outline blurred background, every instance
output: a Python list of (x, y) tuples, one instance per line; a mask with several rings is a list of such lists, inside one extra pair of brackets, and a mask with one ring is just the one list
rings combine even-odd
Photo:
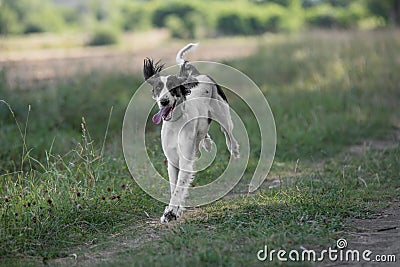
[(237, 38), (235, 40), (222, 38), (235, 36), (250, 37), (272, 34), (295, 34), (310, 30), (330, 31), (335, 30), (377, 30), (396, 26), (400, 21), (399, 0), (259, 0), (209, 1), (151, 1), (119, 0), (113, 1), (97, 0), (0, 0), (0, 69), (5, 77), (7, 85), (12, 88), (33, 86), (36, 82), (40, 84), (76, 74), (95, 70), (128, 72), (137, 71), (140, 67), (143, 56), (154, 55), (170, 59), (173, 52), (186, 42), (178, 40), (188, 40), (197, 41), (212, 40), (216, 41), (200, 51), (208, 51), (198, 55), (198, 60), (223, 59), (249, 55), (255, 51), (256, 42)]
[[(267, 32), (291, 32), (312, 27), (346, 29), (358, 28), (363, 29), (375, 29), (397, 24), (399, 19), (399, 3), (395, 0), (385, 0), (381, 1), (371, 0), (268, 0), (200, 1), (172, 1), (118, 0), (114, 1), (98, 0), (1, 0), (0, 33), (4, 36), (49, 32), (58, 34), (67, 33), (84, 33), (92, 35), (86, 45), (94, 45), (111, 44), (117, 42), (123, 33), (135, 31), (142, 31), (157, 28), (167, 28), (173, 37), (180, 38), (196, 38), (213, 37), (227, 35), (248, 35), (261, 34)], [(110, 39), (98, 40), (95, 36), (100, 32), (108, 32)]]

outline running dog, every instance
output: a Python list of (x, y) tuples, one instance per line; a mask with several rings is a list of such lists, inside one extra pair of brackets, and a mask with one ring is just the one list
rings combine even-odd
[(144, 61), (143, 72), (145, 81), (152, 86), (152, 96), (160, 109), (152, 118), (153, 123), (158, 124), (162, 122), (161, 136), (162, 148), (168, 162), (168, 174), (170, 183), (171, 195), (169, 203), (160, 219), (161, 223), (166, 223), (178, 219), (185, 207), (185, 199), (188, 193), (188, 189), (194, 177), (195, 172), (194, 165), (201, 145), (207, 151), (211, 151), (212, 141), (208, 133), (210, 124), (213, 119), (219, 122), (226, 139), (226, 144), (233, 158), (239, 158), (239, 146), (232, 133), (233, 125), (227, 99), (221, 88), (210, 76), (202, 74), (191, 64), (183, 58), (186, 54), (196, 48), (197, 44), (192, 43), (187, 45), (178, 52), (176, 58), (177, 63), (181, 67), (178, 75), (160, 75), (164, 65), (147, 58)]

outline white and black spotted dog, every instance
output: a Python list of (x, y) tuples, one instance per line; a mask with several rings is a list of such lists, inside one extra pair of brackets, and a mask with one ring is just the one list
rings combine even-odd
[(225, 95), (221, 88), (210, 76), (201, 74), (194, 66), (184, 59), (185, 54), (194, 49), (198, 44), (188, 44), (177, 53), (176, 60), (180, 67), (180, 73), (176, 75), (170, 75), (164, 76), (160, 75), (163, 66), (149, 58), (145, 58), (143, 70), (145, 80), (152, 86), (152, 96), (159, 108), (158, 113), (153, 116), (152, 121), (156, 124), (163, 122), (161, 132), (162, 147), (168, 162), (168, 171), (171, 193), (170, 201), (160, 220), (163, 223), (178, 219), (184, 208), (188, 189), (194, 177), (194, 166), (199, 150), (200, 144), (207, 151), (211, 151), (212, 141), (208, 133), (211, 120), (215, 120), (222, 124), (221, 129), (225, 135), (227, 146), (234, 158), (239, 158), (239, 146), (232, 134), (233, 124), (231, 119), (229, 106)]

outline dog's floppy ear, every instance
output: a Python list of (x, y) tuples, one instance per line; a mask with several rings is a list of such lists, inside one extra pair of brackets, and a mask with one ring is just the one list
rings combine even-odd
[(160, 61), (154, 62), (154, 60), (149, 58), (145, 58), (144, 60), (143, 69), (143, 73), (145, 81), (146, 81), (151, 84), (152, 84), (154, 80), (153, 79), (154, 77), (158, 77), (160, 71), (163, 69), (164, 65), (165, 64), (160, 64)]

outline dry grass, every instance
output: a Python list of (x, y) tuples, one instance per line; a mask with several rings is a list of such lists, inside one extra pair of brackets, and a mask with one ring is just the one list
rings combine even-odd
[[(4, 71), (7, 84), (9, 88), (32, 88), (56, 84), (57, 80), (70, 78), (78, 74), (89, 74), (93, 72), (110, 73), (116, 72), (130, 74), (141, 72), (143, 58), (150, 56), (162, 59), (169, 65), (175, 64), (174, 59), (176, 52), (188, 42), (170, 39), (168, 32), (164, 30), (154, 30), (150, 32), (125, 34), (119, 45), (103, 47), (84, 47), (87, 37), (81, 35), (65, 36), (42, 35), (25, 38), (15, 38), (7, 40), (0, 51), (0, 71)], [(193, 59), (220, 61), (248, 56), (254, 53), (257, 48), (257, 37), (244, 38), (232, 37), (212, 41), (208, 40), (201, 41), (201, 45), (196, 53), (192, 55)]]

